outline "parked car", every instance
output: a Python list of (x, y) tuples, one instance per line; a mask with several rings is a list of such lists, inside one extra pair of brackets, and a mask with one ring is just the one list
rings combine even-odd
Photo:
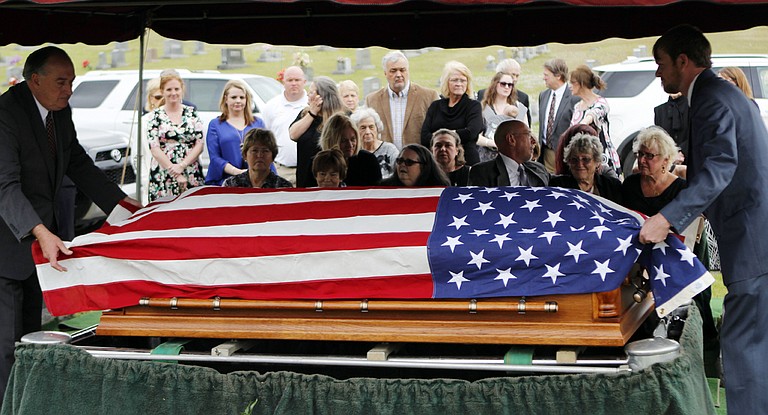
[[(118, 71), (91, 71), (75, 79), (73, 95), (70, 101), (73, 111), (73, 118), (77, 129), (85, 128), (103, 131), (117, 132), (126, 136), (130, 143), (131, 152), (130, 161), (136, 167), (139, 139), (137, 119), (146, 102), (146, 88), (143, 97), (137, 101), (139, 73), (137, 70), (120, 70)], [(242, 80), (249, 87), (254, 98), (253, 112), (257, 115), (268, 100), (282, 92), (282, 84), (272, 78), (251, 74), (233, 74), (214, 71), (200, 71), (178, 70), (185, 83), (185, 100), (195, 105), (199, 115), (205, 124), (204, 129), (207, 133), (207, 123), (221, 114), (219, 103), (224, 86), (229, 80), (236, 79)], [(140, 200), (146, 203), (147, 168), (142, 165), (142, 182)], [(161, 70), (145, 70), (143, 74), (144, 88), (149, 79), (159, 77)], [(141, 137), (144, 165), (149, 159), (149, 151)], [(204, 170), (207, 169), (209, 159), (206, 146), (201, 159)]]
[[(610, 106), (610, 136), (621, 158), (625, 175), (631, 173), (635, 158), (631, 150), (633, 141), (639, 130), (654, 124), (654, 107), (666, 102), (668, 98), (661, 85), (659, 78), (655, 77), (657, 66), (653, 58), (638, 58), (632, 57), (620, 63), (600, 66), (593, 69), (607, 82), (607, 89), (600, 92), (606, 98)], [(751, 85), (762, 116), (768, 126), (768, 55), (714, 55), (712, 59), (714, 71), (730, 65), (740, 67), (745, 73)]]

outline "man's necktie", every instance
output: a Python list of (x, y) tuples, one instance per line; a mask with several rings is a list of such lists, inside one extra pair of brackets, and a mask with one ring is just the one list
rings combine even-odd
[(46, 129), (47, 133), (48, 143), (49, 150), (54, 161), (56, 160), (56, 142), (55, 127), (53, 118), (52, 111), (49, 111), (46, 117)]
[(520, 164), (518, 168), (518, 181), (520, 186), (527, 186), (529, 185), (526, 174), (524, 168), (522, 164)]
[(546, 134), (544, 138), (545, 143), (543, 144), (548, 144), (550, 137), (553, 131), (554, 125), (555, 111), (556, 99), (556, 95), (554, 90), (551, 95), (551, 103), (548, 114), (546, 130)]

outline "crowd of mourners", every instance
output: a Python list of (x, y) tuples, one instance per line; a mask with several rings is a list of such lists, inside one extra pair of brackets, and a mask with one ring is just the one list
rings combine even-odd
[[(387, 85), (363, 98), (357, 85), (348, 79), (338, 84), (327, 76), (317, 76), (308, 84), (301, 67), (293, 66), (283, 70), (284, 91), (266, 103), (259, 118), (252, 113), (253, 99), (246, 85), (236, 79), (227, 83), (220, 100), (221, 115), (209, 123), (204, 145), (203, 125), (193, 105), (183, 101), (184, 80), (172, 69), (148, 84), (146, 135), (151, 153), (148, 193), (150, 201), (179, 194), (200, 184), (260, 188), (376, 186), (553, 186), (584, 190), (652, 217), (686, 187), (687, 118), (688, 102), (681, 94), (671, 94), (668, 102), (655, 108), (655, 124), (639, 132), (631, 147), (636, 161), (628, 177), (609, 134), (609, 104), (599, 93), (607, 84), (585, 64), (570, 71), (564, 59), (551, 59), (542, 66), (545, 88), (538, 96), (538, 134), (531, 131), (531, 103), (528, 94), (516, 88), (522, 67), (513, 59), (501, 60), (487, 88), (473, 92), (473, 74), (462, 62), (450, 61), (443, 66), (439, 92), (409, 81), (409, 61), (403, 53), (394, 50), (381, 59)], [(718, 75), (739, 87), (752, 100), (748, 82), (739, 67), (723, 68)], [(708, 258), (714, 238), (710, 236), (696, 250), (706, 264), (717, 264), (717, 258)], [(706, 338), (716, 339), (717, 335), (710, 311), (704, 313)], [(210, 163), (205, 177), (199, 160), (205, 144), (209, 151)], [(703, 311), (709, 311), (709, 291), (696, 299)]]

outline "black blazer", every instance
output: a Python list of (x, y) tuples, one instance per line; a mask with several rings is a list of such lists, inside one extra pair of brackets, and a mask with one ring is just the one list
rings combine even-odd
[[(505, 186), (510, 186), (510, 179), (501, 156), (497, 156), (495, 159), (480, 163), (471, 168), (469, 174), (469, 185), (490, 187)], [(540, 187), (548, 185), (550, 178), (550, 174), (542, 164), (534, 161), (528, 161), (523, 163), (523, 167), (526, 174), (530, 187)]]
[(126, 195), (97, 168), (77, 140), (70, 107), (53, 113), (56, 130), (57, 146), (55, 163), (48, 148), (47, 134), (37, 106), (26, 81), (11, 88), (0, 97), (0, 219), (0, 276), (11, 279), (22, 280), (33, 274), (34, 268), (30, 247), (33, 240), (31, 229), (41, 223), (51, 230), (56, 230), (56, 194), (60, 191), (64, 175), (68, 176), (75, 184), (105, 212), (109, 213)]
[[(599, 174), (595, 176), (595, 184), (601, 197), (605, 198), (619, 204), (622, 204), (622, 184), (618, 179)], [(576, 180), (572, 175), (559, 175), (551, 178), (548, 186), (576, 189), (580, 189)]]

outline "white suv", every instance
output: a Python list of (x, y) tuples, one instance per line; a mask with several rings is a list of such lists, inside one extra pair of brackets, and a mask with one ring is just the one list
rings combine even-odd
[[(136, 165), (137, 143), (137, 111), (141, 111), (146, 101), (146, 88), (143, 98), (137, 102), (139, 70), (120, 70), (118, 71), (91, 71), (82, 76), (77, 77), (74, 83), (74, 89), (70, 104), (73, 110), (73, 119), (77, 129), (87, 129), (116, 132), (125, 136), (131, 143), (131, 162)], [(254, 113), (258, 113), (268, 100), (282, 92), (282, 84), (272, 78), (258, 75), (221, 73), (217, 71), (200, 71), (178, 70), (185, 84), (185, 99), (196, 106), (199, 115), (205, 124), (204, 131), (207, 132), (207, 123), (221, 114), (219, 103), (225, 84), (232, 79), (242, 80), (249, 87), (254, 98)], [(143, 72), (144, 88), (149, 79), (159, 77), (161, 70), (146, 70)], [(147, 170), (144, 166), (142, 175), (142, 200), (146, 196)], [(200, 160), (206, 170), (208, 161), (207, 146)], [(149, 149), (143, 146), (143, 154), (148, 155)]]
[[(664, 92), (659, 79), (654, 76), (657, 66), (653, 58), (633, 58), (620, 63), (600, 66), (593, 69), (607, 82), (607, 89), (600, 92), (608, 101), (610, 108), (610, 136), (622, 161), (625, 175), (630, 173), (635, 160), (631, 150), (633, 140), (640, 129), (654, 124), (654, 108), (668, 100), (668, 95)], [(768, 125), (768, 55), (714, 55), (712, 59), (714, 71), (729, 66), (739, 66), (745, 73), (752, 87), (755, 99), (759, 106), (762, 117)]]

